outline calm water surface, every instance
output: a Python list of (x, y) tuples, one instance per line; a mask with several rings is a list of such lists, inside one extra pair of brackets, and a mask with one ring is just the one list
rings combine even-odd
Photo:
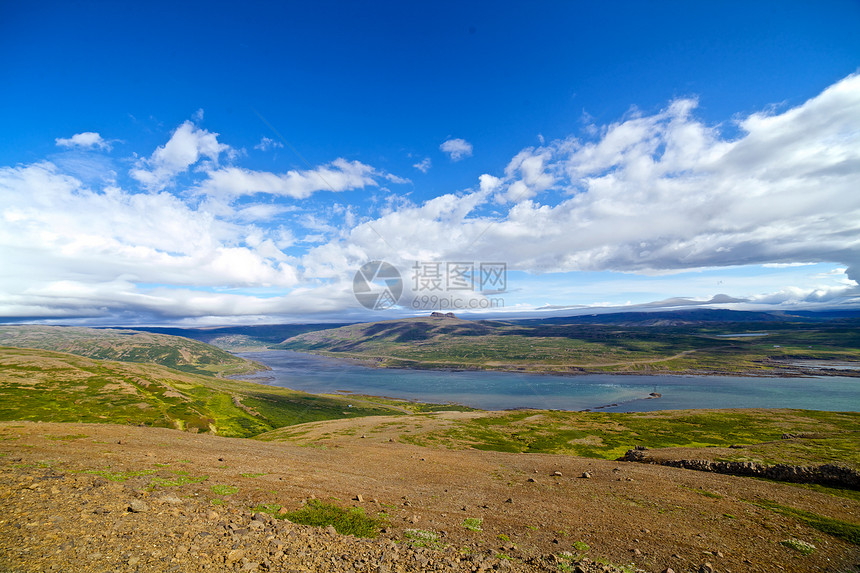
[[(606, 406), (602, 411), (644, 411), (695, 408), (798, 408), (837, 411), (860, 411), (860, 378), (839, 377), (789, 378), (761, 378), (739, 377), (600, 375), (565, 376), (493, 372), (454, 372), (372, 368), (344, 361), (289, 351), (244, 352), (238, 355), (267, 365), (273, 369), (241, 378), (313, 393), (356, 393), (439, 403), (456, 403), (489, 410), (524, 408), (576, 410)], [(647, 398), (653, 392), (661, 393), (660, 399)]]

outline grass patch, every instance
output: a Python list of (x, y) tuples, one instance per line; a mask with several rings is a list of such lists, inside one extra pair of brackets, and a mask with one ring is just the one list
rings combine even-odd
[(224, 496), (228, 495), (232, 495), (238, 492), (239, 488), (236, 486), (218, 484), (212, 486), (211, 490), (214, 494)]
[(404, 532), (404, 536), (411, 545), (418, 547), (427, 547), (433, 549), (440, 549), (442, 545), (439, 534), (433, 531), (417, 529), (406, 529)]
[(790, 548), (804, 555), (808, 555), (812, 554), (816, 550), (815, 546), (811, 544), (804, 541), (792, 538), (780, 542), (780, 545)]
[(339, 533), (345, 535), (353, 535), (359, 537), (376, 537), (382, 525), (380, 520), (366, 516), (362, 508), (356, 508), (344, 509), (333, 504), (324, 503), (318, 500), (310, 500), (306, 505), (295, 511), (286, 513), (285, 517), (295, 523), (320, 527), (331, 525)]
[(266, 473), (259, 473), (247, 472), (245, 473), (241, 473), (240, 475), (245, 478), (254, 478), (261, 477), (267, 475)]
[(83, 471), (82, 473), (97, 475), (111, 481), (122, 482), (134, 477), (150, 475), (156, 472), (158, 470), (152, 469), (147, 470), (133, 470), (122, 472), (112, 472), (108, 470), (97, 470)]
[(283, 517), (281, 513), (282, 506), (279, 504), (260, 504), (251, 508), (252, 512), (266, 513), (271, 515), (277, 518)]
[(717, 499), (721, 499), (725, 496), (718, 494), (702, 489), (698, 488), (693, 488), (681, 485), (681, 488), (698, 494), (708, 498)]
[(466, 518), (463, 523), (463, 527), (471, 531), (482, 531), (482, 527), (483, 519), (481, 518)]
[(837, 537), (855, 545), (860, 545), (860, 525), (831, 518), (810, 512), (785, 506), (765, 500), (753, 504), (773, 511), (782, 515), (794, 518), (811, 527), (817, 530)]
[(53, 435), (49, 435), (43, 436), (47, 439), (58, 441), (72, 441), (78, 439), (87, 438), (88, 436), (84, 434), (69, 434), (67, 435), (59, 435), (57, 436)]
[(167, 479), (159, 477), (154, 477), (151, 481), (149, 487), (150, 489), (154, 489), (158, 487), (179, 487), (191, 484), (200, 483), (207, 480), (209, 476), (207, 475), (194, 477), (186, 475), (179, 475), (175, 478), (171, 479)]

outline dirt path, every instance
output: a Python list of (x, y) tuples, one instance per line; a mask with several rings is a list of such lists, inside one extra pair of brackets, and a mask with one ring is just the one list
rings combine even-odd
[[(396, 441), (394, 425), (389, 436), (336, 424), (308, 429), (334, 436), (326, 449), (186, 433), (167, 429), (85, 424), (0, 423), (0, 571), (187, 571), (207, 570), (340, 571), (475, 571), (482, 570), (561, 571), (565, 563), (549, 556), (579, 550), (592, 561), (581, 564), (582, 571), (601, 571), (595, 559), (649, 571), (697, 571), (708, 561), (716, 571), (851, 571), (860, 560), (859, 548), (750, 502), (765, 500), (855, 523), (860, 522), (860, 502), (770, 482), (657, 466), (550, 455), (426, 449)], [(251, 507), (275, 503), (292, 510), (311, 497), (362, 508), (370, 516), (384, 510), (391, 524), (377, 540), (365, 541), (261, 517), (253, 520)], [(411, 547), (405, 533), (409, 528), (438, 533), (442, 551)], [(814, 544), (817, 549), (806, 557), (779, 542), (794, 538)], [(239, 488), (235, 494), (220, 494), (212, 489), (219, 485)], [(465, 519), (480, 520), (480, 532), (464, 528)], [(124, 482), (104, 478), (122, 474), (130, 477)], [(175, 485), (153, 486), (155, 477)], [(101, 476), (81, 472), (98, 470), (110, 472)], [(138, 499), (140, 511), (128, 511)]]

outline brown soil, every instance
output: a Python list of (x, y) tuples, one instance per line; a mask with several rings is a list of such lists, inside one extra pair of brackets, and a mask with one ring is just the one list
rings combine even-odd
[[(254, 571), (471, 571), (488, 570), (549, 571), (577, 570), (556, 556), (582, 542), (589, 546), (581, 571), (615, 570), (596, 565), (597, 558), (646, 571), (698, 571), (707, 561), (715, 571), (856, 571), (860, 548), (750, 502), (766, 500), (850, 522), (860, 522), (860, 502), (787, 485), (660, 466), (549, 455), (427, 449), (396, 441), (395, 434), (363, 437), (354, 419), (349, 427), (338, 421), (313, 431), (328, 434), (326, 448), (193, 434), (165, 429), (86, 424), (0, 423), (0, 571)], [(252, 514), (251, 506), (275, 503), (292, 510), (311, 497), (341, 505), (362, 507), (369, 516), (385, 510), (391, 525), (375, 540), (362, 540)], [(443, 549), (414, 548), (405, 538), (407, 528), (438, 532)], [(175, 480), (180, 476), (209, 478), (197, 484), (148, 488), (154, 476)], [(158, 471), (118, 482), (85, 472), (109, 468), (111, 472)], [(790, 538), (812, 543), (817, 549), (807, 557), (779, 543)], [(470, 531), (463, 526), (465, 518), (483, 518), (482, 531)], [(213, 484), (237, 486), (238, 494), (215, 495)]]

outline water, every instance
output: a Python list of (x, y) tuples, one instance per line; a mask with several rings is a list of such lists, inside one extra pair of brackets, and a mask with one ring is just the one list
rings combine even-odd
[[(796, 408), (838, 411), (860, 411), (860, 378), (842, 377), (770, 378), (759, 377), (596, 375), (564, 376), (499, 372), (459, 372), (372, 368), (349, 362), (290, 351), (242, 352), (243, 357), (265, 364), (273, 369), (241, 378), (313, 393), (334, 393), (343, 392), (391, 397), (437, 403), (456, 403), (489, 410), (525, 408), (572, 410), (595, 409), (618, 412), (697, 408)], [(652, 392), (661, 393), (661, 398), (648, 398)]]

